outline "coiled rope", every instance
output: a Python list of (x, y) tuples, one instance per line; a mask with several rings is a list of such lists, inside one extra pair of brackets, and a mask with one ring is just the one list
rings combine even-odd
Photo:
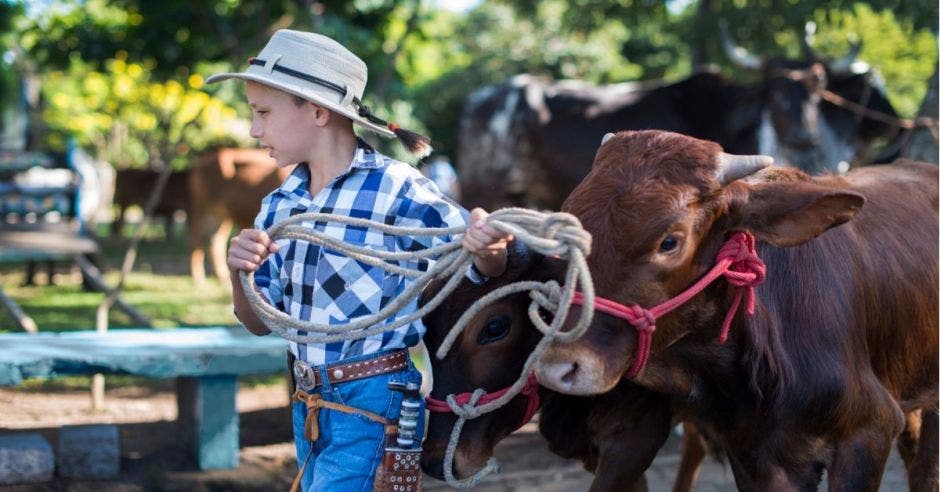
[[(472, 318), (486, 306), (513, 294), (528, 291), (532, 299), (528, 312), (531, 322), (544, 336), (527, 359), (519, 378), (500, 398), (476, 406), (485, 390), (477, 389), (467, 404), (459, 405), (452, 394), (445, 400), (457, 417), (445, 455), (444, 472), (449, 485), (463, 488), (474, 486), (485, 476), (499, 468), (492, 457), (485, 467), (468, 479), (458, 480), (453, 474), (453, 457), (464, 422), (503, 406), (520, 393), (540, 356), (552, 342), (566, 342), (581, 337), (593, 318), (593, 285), (586, 262), (590, 249), (591, 238), (575, 216), (562, 212), (546, 213), (520, 208), (505, 208), (493, 212), (486, 220), (489, 225), (502, 233), (510, 234), (536, 252), (569, 260), (563, 288), (556, 282), (519, 281), (496, 289), (476, 301), (459, 319), (436, 352), (437, 358), (443, 358)], [(290, 341), (307, 344), (359, 339), (393, 330), (421, 318), (439, 306), (457, 286), (472, 261), (471, 255), (456, 241), (413, 252), (396, 252), (380, 251), (347, 243), (302, 224), (313, 222), (332, 222), (373, 229), (390, 235), (418, 237), (464, 234), (466, 226), (443, 228), (408, 228), (334, 214), (310, 213), (296, 215), (274, 225), (265, 231), (272, 240), (287, 239), (299, 240), (319, 245), (346, 255), (348, 258), (414, 279), (404, 292), (374, 314), (358, 317), (343, 325), (320, 324), (296, 319), (268, 304), (255, 288), (252, 272), (239, 272), (241, 284), (252, 309), (273, 333)], [(428, 282), (438, 278), (448, 278), (443, 287), (419, 309), (390, 323), (383, 323), (419, 296)], [(569, 331), (561, 331), (579, 286), (584, 306), (576, 323)], [(437, 259), (427, 271), (402, 267), (392, 262)], [(539, 309), (554, 313), (551, 324), (542, 319)]]

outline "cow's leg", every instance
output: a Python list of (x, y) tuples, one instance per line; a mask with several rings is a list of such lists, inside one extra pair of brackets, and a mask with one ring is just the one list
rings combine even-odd
[(675, 481), (673, 485), (673, 492), (690, 492), (697, 478), (700, 466), (706, 456), (707, 448), (704, 438), (699, 432), (696, 426), (688, 421), (683, 424), (683, 431), (682, 452), (679, 466)]
[[(647, 484), (644, 474), (667, 439), (672, 427), (672, 413), (669, 398), (664, 395), (654, 394), (638, 388), (632, 392), (638, 398), (628, 403), (621, 401), (607, 402), (619, 406), (615, 411), (619, 421), (614, 432), (599, 432), (594, 429), (590, 429), (598, 448), (598, 464), (595, 470), (595, 477), (589, 492), (620, 491), (647, 491)], [(589, 424), (610, 424), (610, 420), (602, 419), (594, 420), (599, 409), (594, 409)]]
[(209, 232), (218, 229), (218, 224), (215, 218), (208, 212), (208, 208), (197, 202), (193, 202), (192, 212), (189, 217), (189, 225), (188, 230), (189, 236), (190, 258), (190, 272), (195, 284), (201, 287), (205, 282), (205, 245), (210, 235)]
[(110, 226), (111, 236), (115, 236), (122, 233), (124, 221), (123, 216), (124, 211), (122, 207), (117, 207), (117, 211), (112, 221)]
[(190, 259), (190, 272), (195, 284), (200, 286), (205, 284), (205, 268), (204, 264), (205, 258), (205, 247), (201, 244), (191, 244)]
[(937, 407), (922, 410), (921, 416), (919, 440), (915, 458), (912, 463), (908, 465), (908, 477), (910, 490), (915, 492), (926, 491), (937, 491), (940, 486), (940, 480), (938, 480), (938, 445), (939, 436), (938, 431), (938, 412)]
[(766, 460), (757, 460), (757, 456), (766, 454), (765, 450), (746, 449), (737, 451), (726, 450), (729, 463), (733, 472), (736, 488), (743, 492), (764, 492), (768, 491), (779, 492), (805, 491), (804, 492), (816, 491), (821, 477), (821, 473), (807, 469), (794, 470), (790, 467), (778, 462)]
[(875, 383), (870, 386), (870, 391), (862, 393), (857, 401), (864, 402), (869, 411), (865, 418), (857, 423), (854, 432), (835, 444), (835, 450), (829, 471), (829, 490), (833, 492), (838, 491), (877, 491), (879, 487), (890, 451), (892, 443), (904, 427), (904, 416), (895, 401), (880, 384)]
[(221, 224), (215, 233), (211, 237), (209, 252), (209, 259), (215, 274), (223, 286), (228, 286), (230, 281), (229, 273), (226, 261), (227, 244), (233, 227), (232, 220), (225, 219)]
[(51, 286), (55, 285), (55, 278), (54, 280), (55, 272), (55, 260), (47, 260), (46, 264), (47, 280), (47, 285)]
[(31, 260), (27, 262), (25, 273), (24, 286), (31, 286), (35, 285), (36, 269), (37, 271), (38, 262), (34, 260)]
[(921, 410), (918, 409), (905, 415), (905, 428), (899, 436), (897, 442), (897, 448), (905, 466), (909, 482), (912, 480), (912, 468), (915, 462), (917, 454), (917, 450), (920, 439), (921, 425)]

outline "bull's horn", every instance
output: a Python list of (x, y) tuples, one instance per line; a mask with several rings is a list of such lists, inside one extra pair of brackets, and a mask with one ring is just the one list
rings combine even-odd
[(862, 62), (858, 64), (856, 61), (861, 51), (862, 45), (862, 41), (851, 43), (849, 52), (842, 57), (830, 62), (829, 67), (832, 73), (845, 75), (863, 73), (867, 71), (868, 65)]
[(601, 147), (616, 135), (613, 133), (606, 133), (602, 138)]
[(732, 41), (728, 30), (727, 21), (721, 20), (719, 24), (721, 42), (727, 57), (736, 64), (745, 68), (757, 70), (761, 69), (763, 64), (761, 58), (750, 53), (745, 49)]
[(764, 168), (773, 164), (773, 158), (765, 155), (735, 155), (722, 152), (719, 156), (718, 161), (719, 166), (716, 172), (716, 179), (724, 186), (736, 180), (750, 175), (759, 171)]

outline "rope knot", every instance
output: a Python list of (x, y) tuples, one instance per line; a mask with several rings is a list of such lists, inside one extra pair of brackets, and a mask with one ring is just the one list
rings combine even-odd
[(529, 290), (530, 298), (541, 308), (552, 313), (558, 312), (559, 303), (561, 296), (561, 288), (556, 281), (550, 280)]
[(464, 394), (458, 395), (447, 395), (446, 400), (452, 412), (460, 418), (471, 420), (479, 416), (480, 413), (477, 408), (477, 403), (485, 393), (485, 389), (479, 388), (469, 395)]
[(538, 235), (548, 240), (557, 241), (559, 246), (564, 245), (567, 249), (574, 248), (578, 249), (587, 257), (590, 253), (591, 239), (589, 234), (585, 232), (579, 220), (574, 216), (570, 214), (562, 212), (555, 212), (547, 215), (538, 227)]
[(718, 339), (720, 343), (724, 343), (727, 339), (732, 321), (741, 303), (742, 299), (746, 295), (745, 313), (752, 316), (755, 312), (756, 298), (754, 288), (765, 280), (766, 272), (766, 266), (756, 253), (756, 239), (748, 232), (737, 232), (729, 239), (721, 249), (718, 256), (718, 261), (731, 259), (731, 263), (723, 274), (728, 283), (736, 288), (732, 303), (720, 330)]
[(766, 274), (766, 266), (756, 253), (756, 240), (750, 233), (738, 232), (731, 237), (720, 250), (717, 260), (731, 259), (731, 263), (724, 275), (729, 284), (738, 287), (742, 287), (751, 289), (764, 281)]
[(633, 317), (629, 321), (638, 331), (651, 333), (655, 331), (656, 327), (656, 316), (649, 310), (635, 304), (632, 308), (632, 313)]

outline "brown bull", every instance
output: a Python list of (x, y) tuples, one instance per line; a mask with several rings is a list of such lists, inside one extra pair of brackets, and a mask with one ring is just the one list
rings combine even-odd
[[(553, 453), (566, 458), (580, 460), (595, 476), (590, 491), (647, 490), (643, 474), (667, 438), (672, 427), (671, 403), (667, 395), (652, 392), (625, 381), (607, 394), (594, 397), (572, 397), (540, 387), (541, 407), (540, 430)], [(519, 376), (524, 363), (541, 336), (529, 320), (527, 310), (531, 299), (525, 294), (515, 294), (491, 304), (472, 320), (444, 359), (431, 358), (434, 381), (433, 398), (444, 401), (449, 394), (457, 395), (481, 388), (491, 393), (510, 386)], [(434, 354), (457, 319), (479, 298), (506, 284), (520, 280), (562, 280), (564, 264), (529, 251), (517, 244), (511, 248), (506, 273), (481, 285), (475, 285), (465, 279), (440, 306), (424, 318), (427, 331), (424, 339), (430, 354)], [(464, 426), (455, 455), (454, 474), (459, 478), (471, 475), (482, 467), (492, 455), (495, 445), (525, 423), (528, 400), (521, 394), (501, 408), (469, 421)], [(457, 417), (447, 412), (431, 412), (424, 446), (423, 467), (428, 474), (443, 480), (443, 456)], [(696, 470), (704, 456), (703, 444), (691, 428), (687, 428), (683, 460), (674, 490), (691, 490)], [(424, 298), (431, 298), (444, 283), (435, 282), (424, 293)]]
[[(113, 203), (117, 206), (118, 210), (111, 225), (111, 235), (119, 234), (123, 227), (125, 210), (133, 204), (143, 208), (161, 173), (147, 169), (121, 169), (116, 172)], [(188, 171), (172, 171), (166, 183), (159, 201), (152, 213), (154, 217), (163, 217), (166, 236), (169, 237), (173, 231), (174, 215), (177, 211), (183, 211), (190, 215), (189, 195), (187, 186), (188, 176)]]
[[(591, 172), (566, 201), (562, 209), (576, 215), (594, 238), (589, 262), (597, 295), (637, 315), (630, 321), (598, 312), (585, 335), (573, 343), (551, 347), (537, 368), (540, 383), (562, 393), (601, 394), (617, 386), (628, 369), (634, 369), (636, 385), (671, 395), (677, 418), (691, 421), (725, 450), (740, 490), (815, 490), (825, 469), (831, 490), (877, 490), (893, 439), (897, 436), (912, 490), (937, 490), (938, 278), (938, 168), (914, 162), (858, 169), (843, 177), (809, 177), (798, 170), (774, 168), (763, 170), (722, 153), (719, 145), (664, 131), (621, 132), (600, 146)], [(757, 240), (757, 253), (766, 265), (766, 279), (757, 287), (753, 317), (737, 311), (725, 343), (718, 341), (727, 315), (735, 303), (734, 289), (721, 279), (665, 314), (657, 308), (683, 292), (711, 269), (724, 242), (737, 231), (749, 231)], [(646, 365), (641, 365), (640, 334), (631, 324), (652, 333)]]
[(225, 261), (226, 245), (233, 226), (239, 228), (251, 227), (260, 207), (261, 199), (275, 189), (291, 171), (287, 168), (278, 168), (266, 149), (220, 149), (220, 150), (202, 156), (189, 172), (190, 212), (189, 236), (191, 252), (191, 273), (196, 283), (201, 284), (205, 279), (205, 244), (209, 242), (209, 259), (215, 273), (223, 285), (228, 285), (229, 276)]

